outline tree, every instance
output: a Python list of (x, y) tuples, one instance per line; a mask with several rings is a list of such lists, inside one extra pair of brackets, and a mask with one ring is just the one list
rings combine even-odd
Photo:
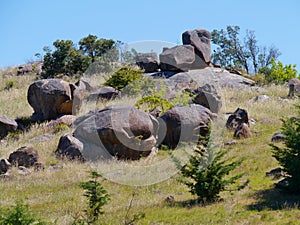
[(115, 45), (115, 41), (111, 39), (98, 39), (98, 37), (94, 35), (89, 35), (83, 38), (79, 42), (79, 50), (76, 46), (71, 40), (57, 40), (53, 43), (54, 51), (52, 51), (50, 47), (44, 47), (43, 51), (45, 51), (43, 67), (44, 72), (43, 76), (44, 78), (53, 77), (58, 74), (71, 75), (77, 74), (81, 74), (86, 71), (91, 64), (95, 62), (107, 65), (111, 62), (118, 60), (118, 51)]
[(294, 193), (300, 193), (300, 116), (300, 104), (297, 105), (298, 111), (298, 117), (293, 117), (282, 120), (283, 124), (282, 125), (282, 133), (286, 135), (286, 139), (284, 141), (284, 146), (282, 147), (271, 144), (273, 157), (277, 160), (282, 167), (284, 172), (286, 172), (287, 176), (285, 179), (287, 185), (283, 185), (277, 186), (286, 191)]
[(17, 200), (15, 206), (11, 207), (6, 210), (0, 209), (0, 223), (3, 225), (45, 225), (46, 223), (40, 220), (35, 214), (31, 212), (28, 205), (26, 204), (21, 200)]
[(218, 63), (224, 67), (228, 66), (232, 66), (236, 68), (241, 68), (245, 70), (248, 74), (251, 72), (257, 73), (260, 67), (267, 66), (270, 64), (270, 61), (273, 57), (276, 61), (280, 54), (279, 50), (272, 45), (269, 49), (265, 47), (259, 47), (257, 44), (257, 40), (254, 31), (246, 30), (246, 35), (242, 43), (239, 37), (240, 27), (238, 26), (227, 26), (226, 30), (222, 29), (218, 31), (219, 30), (213, 30), (211, 34), (212, 34), (212, 43), (218, 46), (212, 55), (212, 59), (213, 63)]
[(90, 180), (85, 182), (80, 182), (80, 187), (85, 190), (84, 196), (87, 198), (88, 202), (88, 207), (85, 211), (85, 217), (81, 218), (76, 218), (73, 224), (94, 224), (98, 220), (100, 215), (104, 214), (103, 207), (110, 199), (110, 197), (106, 190), (103, 187), (97, 180), (101, 175), (95, 171), (91, 171), (90, 174)]
[[(225, 160), (222, 158), (229, 152), (224, 150), (215, 152), (214, 149), (209, 149), (210, 147), (205, 147), (206, 144), (199, 144), (198, 148), (194, 152), (194, 154), (186, 165), (181, 168), (181, 173), (184, 178), (182, 182), (190, 188), (190, 194), (197, 195), (199, 202), (210, 202), (218, 200), (220, 192), (228, 189), (228, 186), (234, 184), (238, 179), (242, 177), (242, 173), (234, 176), (228, 176), (230, 172), (234, 170), (238, 166), (242, 163), (242, 160), (238, 160), (234, 161), (232, 158)], [(238, 189), (245, 187), (246, 183), (238, 187)]]
[(91, 35), (91, 34), (86, 37), (82, 38), (79, 42), (80, 50), (82, 50), (84, 54), (90, 57), (92, 63), (96, 61), (97, 58), (102, 56), (110, 51), (114, 50), (116, 42), (114, 40), (110, 39), (103, 39), (105, 38), (97, 39), (99, 38), (95, 35)]

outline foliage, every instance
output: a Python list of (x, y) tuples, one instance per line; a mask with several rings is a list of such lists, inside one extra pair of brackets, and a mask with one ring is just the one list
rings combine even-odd
[(224, 67), (231, 66), (237, 69), (241, 67), (243, 69), (249, 74), (251, 71), (257, 74), (259, 68), (269, 66), (272, 58), (277, 59), (281, 53), (279, 51), (275, 46), (271, 46), (268, 48), (264, 46), (260, 48), (257, 44), (257, 40), (254, 31), (246, 30), (246, 35), (243, 42), (239, 39), (240, 30), (240, 26), (227, 26), (226, 30), (223, 29), (219, 30), (213, 30), (211, 34), (212, 34), (212, 43), (218, 46), (212, 55), (212, 59), (213, 63), (218, 63)]
[(80, 183), (80, 187), (85, 190), (84, 196), (87, 198), (88, 202), (88, 207), (85, 211), (85, 217), (81, 218), (77, 218), (77, 220), (73, 223), (76, 224), (93, 224), (98, 220), (100, 215), (104, 214), (103, 207), (110, 199), (109, 195), (105, 189), (103, 187), (97, 180), (101, 175), (95, 171), (91, 171), (90, 173), (90, 177), (91, 179), (89, 181)]
[(146, 76), (139, 79), (135, 80), (127, 85), (124, 89), (123, 88), (122, 94), (129, 96), (135, 96), (147, 93), (152, 93), (159, 85), (160, 84), (158, 80), (156, 80), (151, 77), (146, 77)]
[(136, 104), (136, 105), (139, 109), (142, 105), (146, 105), (146, 107), (148, 110), (150, 112), (157, 108), (159, 108), (163, 111), (161, 112), (165, 112), (171, 108), (174, 107), (174, 104), (167, 100), (166, 100), (159, 96), (154, 94), (150, 95), (146, 95), (141, 98), (141, 100), (140, 98)]
[[(198, 148), (194, 152), (194, 154), (186, 165), (182, 167), (181, 172), (182, 176), (187, 179), (183, 179), (182, 182), (190, 188), (190, 194), (197, 195), (199, 202), (210, 202), (218, 200), (220, 192), (228, 189), (228, 186), (234, 184), (238, 179), (242, 177), (242, 173), (234, 176), (228, 177), (229, 173), (242, 163), (242, 160), (235, 160), (234, 162), (232, 158), (225, 160), (222, 158), (229, 152), (224, 150), (215, 152), (213, 149), (209, 149), (210, 147), (205, 147), (205, 144), (199, 144)], [(241, 188), (242, 186), (238, 187)]]
[(115, 41), (111, 39), (98, 39), (98, 37), (94, 35), (89, 35), (83, 38), (79, 42), (79, 50), (76, 46), (71, 40), (56, 40), (53, 44), (56, 50), (52, 51), (50, 47), (44, 47), (44, 51), (47, 53), (44, 56), (43, 68), (44, 72), (42, 76), (45, 78), (53, 77), (59, 74), (69, 75), (82, 74), (93, 63), (100, 60), (107, 52), (110, 52), (110, 57), (106, 56), (112, 61), (117, 58), (118, 53), (115, 45)]
[[(286, 191), (300, 193), (300, 117), (291, 117), (292, 118), (283, 119), (282, 129), (282, 133), (286, 135), (286, 139), (284, 141), (284, 147), (277, 146), (271, 143), (272, 149), (273, 157), (277, 160), (287, 174), (288, 175), (286, 179), (288, 184), (288, 187), (279, 186), (282, 188), (286, 190)], [(298, 115), (300, 116), (300, 105), (298, 105)]]
[(8, 81), (7, 81), (5, 85), (4, 90), (9, 90), (13, 88), (14, 86), (14, 82), (10, 80)]
[(24, 204), (24, 202), (20, 200), (17, 200), (15, 206), (7, 209), (0, 209), (0, 224), (5, 225), (43, 225), (47, 223), (42, 222), (38, 217), (31, 212), (28, 205)]
[(297, 74), (296, 65), (290, 65), (292, 64), (284, 65), (283, 64), (283, 63), (279, 61), (278, 60), (277, 64), (273, 58), (271, 61), (271, 66), (269, 76), (267, 76), (268, 81), (271, 82), (278, 84), (280, 83), (284, 83), (293, 78), (297, 78)]
[(134, 81), (142, 78), (142, 75), (141, 75), (143, 71), (130, 66), (126, 66), (122, 67), (114, 73), (112, 75), (104, 84), (104, 85), (113, 87), (121, 91), (121, 90), (132, 82)]

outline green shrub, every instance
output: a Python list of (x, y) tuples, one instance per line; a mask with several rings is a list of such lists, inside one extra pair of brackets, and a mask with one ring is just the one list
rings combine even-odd
[(7, 209), (0, 209), (0, 224), (3, 225), (43, 225), (47, 223), (43, 222), (35, 215), (29, 210), (29, 206), (23, 203), (23, 201), (19, 200), (17, 200), (15, 206)]
[(286, 64), (288, 65), (283, 65), (283, 63), (279, 61), (277, 63), (273, 58), (271, 61), (271, 67), (269, 68), (263, 68), (259, 71), (266, 75), (267, 80), (269, 83), (282, 84), (293, 78), (297, 78), (297, 74), (296, 65)]
[(113, 74), (104, 84), (104, 85), (113, 87), (117, 89), (117, 90), (121, 90), (132, 82), (134, 81), (142, 78), (142, 70), (136, 69), (133, 67), (127, 66), (123, 66), (125, 67), (122, 67)]
[(90, 173), (90, 177), (91, 179), (89, 181), (80, 183), (80, 187), (85, 190), (84, 196), (87, 198), (88, 202), (88, 206), (86, 210), (85, 209), (85, 214), (86, 215), (81, 218), (76, 218), (73, 224), (93, 224), (98, 220), (100, 215), (104, 214), (103, 207), (110, 199), (109, 195), (102, 185), (98, 182), (98, 178), (102, 176), (101, 175), (95, 171), (91, 171)]
[(254, 80), (256, 85), (260, 86), (267, 85), (268, 83), (266, 77), (267, 76), (263, 73), (258, 73), (253, 76), (253, 80)]
[(124, 94), (130, 96), (135, 96), (155, 91), (155, 90), (159, 85), (160, 87), (160, 83), (159, 81), (154, 79), (151, 77), (143, 77), (140, 79), (134, 80), (134, 81), (130, 83), (123, 89), (122, 94), (122, 95)]
[[(224, 156), (229, 152), (224, 150), (215, 152), (214, 150), (205, 147), (199, 144), (198, 148), (194, 152), (194, 154), (186, 165), (182, 167), (181, 172), (183, 179), (180, 181), (189, 187), (191, 194), (197, 195), (199, 201), (203, 203), (215, 201), (221, 197), (219, 195), (221, 191), (227, 190), (229, 185), (233, 185), (238, 179), (242, 177), (242, 173), (237, 175), (229, 177), (229, 173), (242, 163), (242, 160), (233, 161), (232, 157), (231, 159), (223, 160)], [(242, 188), (245, 184), (243, 186), (239, 186), (238, 189)]]
[[(278, 161), (287, 175), (286, 179), (288, 186), (277, 186), (289, 192), (300, 193), (300, 117), (291, 117), (291, 118), (281, 120), (283, 121), (282, 129), (282, 133), (286, 135), (286, 139), (284, 141), (284, 147), (277, 146), (271, 143), (272, 149), (273, 157)], [(296, 106), (299, 110), (298, 116), (300, 116), (300, 105)]]
[(10, 81), (7, 81), (5, 85), (4, 90), (9, 90), (13, 88), (14, 86), (14, 81), (8, 80)]
[(142, 106), (146, 107), (146, 111), (150, 112), (157, 108), (159, 108), (163, 111), (161, 112), (165, 112), (171, 108), (175, 106), (170, 102), (157, 95), (146, 95), (140, 99), (136, 104), (136, 105), (139, 110)]

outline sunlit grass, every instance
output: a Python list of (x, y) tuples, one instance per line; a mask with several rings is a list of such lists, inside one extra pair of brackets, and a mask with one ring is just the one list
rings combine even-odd
[[(122, 224), (133, 192), (136, 193), (130, 215), (142, 212), (146, 214), (145, 218), (137, 222), (137, 224), (295, 224), (299, 221), (300, 215), (297, 204), (298, 198), (293, 196), (288, 197), (273, 191), (275, 181), (265, 176), (266, 172), (279, 166), (277, 162), (272, 156), (269, 144), (272, 134), (280, 129), (282, 117), (295, 115), (296, 111), (293, 105), (298, 101), (294, 99), (285, 99), (289, 89), (284, 86), (270, 86), (256, 91), (224, 89), (218, 90), (223, 100), (222, 113), (232, 112), (238, 107), (246, 109), (256, 123), (250, 127), (253, 132), (252, 138), (245, 140), (238, 140), (238, 145), (223, 147), (229, 150), (228, 157), (244, 158), (244, 162), (234, 173), (245, 173), (243, 180), (249, 180), (248, 186), (240, 191), (226, 192), (222, 193), (223, 201), (207, 205), (194, 205), (189, 201), (194, 200), (186, 186), (178, 182), (178, 175), (158, 183), (147, 186), (137, 187), (123, 185), (107, 180), (102, 181), (104, 187), (111, 196), (111, 201), (104, 207), (105, 213), (101, 219), (101, 224)], [(63, 161), (55, 158), (53, 153), (56, 149), (59, 138), (62, 134), (73, 131), (71, 129), (54, 134), (43, 124), (34, 124), (29, 130), (20, 134), (18, 138), (6, 138), (0, 145), (0, 158), (7, 158), (11, 152), (22, 146), (32, 146), (38, 150), (46, 165), (45, 170), (31, 173), (25, 176), (19, 175), (17, 169), (12, 169), (10, 178), (0, 178), (0, 206), (11, 205), (17, 199), (22, 198), (39, 214), (46, 220), (62, 225), (70, 224), (74, 215), (84, 210), (86, 199), (82, 196), (83, 192), (78, 185), (80, 182), (88, 180), (88, 171), (93, 168), (91, 164)], [(14, 119), (20, 117), (29, 117), (33, 111), (27, 102), (27, 87), (35, 80), (35, 76), (8, 76), (4, 77), (0, 76), (0, 115)], [(79, 116), (95, 108), (101, 108), (111, 105), (134, 105), (137, 99), (125, 97), (112, 101), (86, 102)], [(221, 142), (232, 140), (233, 134), (220, 127), (218, 137)], [(155, 163), (167, 156), (167, 152), (161, 152), (149, 161), (143, 163)], [(259, 102), (248, 101), (253, 97), (265, 94), (271, 99)], [(95, 85), (101, 85), (104, 80), (102, 75), (90, 77)], [(5, 90), (5, 84), (9, 79), (15, 83), (9, 90)], [(166, 196), (174, 196), (176, 202), (172, 203), (165, 202)], [(50, 138), (42, 140), (34, 138), (44, 134), (51, 134)], [(52, 164), (61, 164), (63, 168), (55, 170), (51, 169)], [(226, 120), (224, 115), (219, 115), (220, 119)], [(109, 165), (102, 165), (109, 170)]]

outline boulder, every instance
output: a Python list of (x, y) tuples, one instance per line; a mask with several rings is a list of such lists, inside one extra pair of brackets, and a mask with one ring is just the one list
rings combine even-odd
[(148, 156), (156, 143), (156, 137), (158, 129), (158, 121), (152, 116), (133, 107), (125, 106), (112, 106), (114, 107), (109, 107), (99, 110), (95, 110), (77, 119), (74, 123), (76, 127), (73, 136), (83, 143), (82, 155), (86, 160), (109, 159), (113, 156), (119, 159), (125, 159), (136, 160), (143, 156)]
[(0, 174), (5, 174), (8, 170), (11, 165), (7, 159), (1, 159), (0, 162)]
[(70, 160), (74, 160), (85, 161), (81, 153), (83, 149), (83, 144), (77, 139), (73, 136), (69, 134), (67, 134), (62, 136), (61, 135), (58, 146), (55, 152), (55, 155), (58, 157), (62, 158), (66, 158)]
[(191, 105), (190, 107), (182, 106), (183, 107), (176, 106), (166, 112), (159, 117), (160, 127), (159, 137), (159, 141), (163, 145), (165, 145), (172, 149), (176, 148), (177, 145), (182, 142), (193, 142), (198, 143), (199, 139), (199, 135), (202, 137), (207, 137), (209, 130), (209, 124), (212, 118), (212, 114), (210, 110), (200, 105)]
[(294, 97), (296, 93), (297, 94), (299, 95), (300, 93), (300, 80), (296, 78), (292, 79), (291, 79), (288, 81), (289, 91), (288, 97)]
[(8, 135), (9, 132), (16, 131), (18, 127), (18, 125), (16, 121), (5, 117), (0, 116), (0, 140), (4, 138), (4, 137)]
[(203, 86), (194, 91), (194, 93), (197, 95), (192, 99), (193, 103), (202, 105), (203, 106), (209, 109), (213, 113), (219, 113), (222, 106), (222, 103), (221, 98), (218, 94), (214, 86), (214, 85), (207, 84)]
[(33, 120), (38, 121), (42, 121), (46, 120), (55, 119), (60, 116), (66, 114), (72, 114), (72, 110), (73, 104), (72, 96), (74, 89), (74, 85), (72, 85), (67, 82), (60, 79), (47, 79), (43, 80), (39, 80), (35, 82), (29, 86), (27, 98), (28, 102), (34, 110), (32, 117)]
[(191, 30), (185, 31), (182, 35), (182, 41), (184, 45), (192, 45), (195, 49), (195, 51), (196, 55), (208, 65), (210, 64), (211, 60), (211, 46), (210, 39), (211, 41), (211, 36), (210, 32), (204, 29), (194, 29), (196, 30)]
[(163, 71), (186, 71), (192, 68), (192, 64), (193, 64), (195, 60), (195, 56), (194, 47), (190, 45), (182, 45), (180, 46), (175, 46), (171, 48), (169, 48), (164, 51), (159, 55), (160, 63), (160, 69)]
[(54, 120), (52, 120), (45, 126), (49, 129), (53, 129), (57, 126), (63, 124), (65, 124), (71, 127), (76, 118), (74, 115), (64, 115)]
[(278, 132), (274, 133), (274, 134), (271, 139), (272, 142), (280, 142), (285, 140), (286, 139), (286, 135), (279, 132)]
[(32, 64), (25, 64), (20, 66), (19, 66), (17, 70), (17, 75), (22, 75), (24, 74), (33, 72), (33, 68)]
[(121, 95), (121, 92), (118, 90), (112, 87), (102, 87), (96, 91), (91, 93), (88, 98), (88, 101), (98, 101), (100, 99), (112, 100)]
[(153, 52), (149, 53), (138, 53), (136, 57), (136, 63), (140, 68), (144, 70), (145, 73), (155, 72), (158, 71), (159, 67), (158, 58), (157, 53)]
[(25, 146), (18, 149), (9, 155), (9, 157), (8, 161), (13, 165), (18, 166), (30, 167), (35, 166), (35, 165), (40, 163), (41, 161), (38, 151), (32, 147), (29, 147)]
[(237, 108), (234, 113), (231, 114), (227, 120), (226, 124), (226, 128), (230, 130), (236, 130), (240, 125), (244, 123), (248, 125), (249, 128), (250, 124), (249, 126), (248, 112), (247, 111), (243, 109)]
[(241, 139), (250, 138), (251, 136), (251, 132), (249, 128), (248, 124), (244, 123), (241, 123), (237, 128), (234, 133), (234, 138)]

